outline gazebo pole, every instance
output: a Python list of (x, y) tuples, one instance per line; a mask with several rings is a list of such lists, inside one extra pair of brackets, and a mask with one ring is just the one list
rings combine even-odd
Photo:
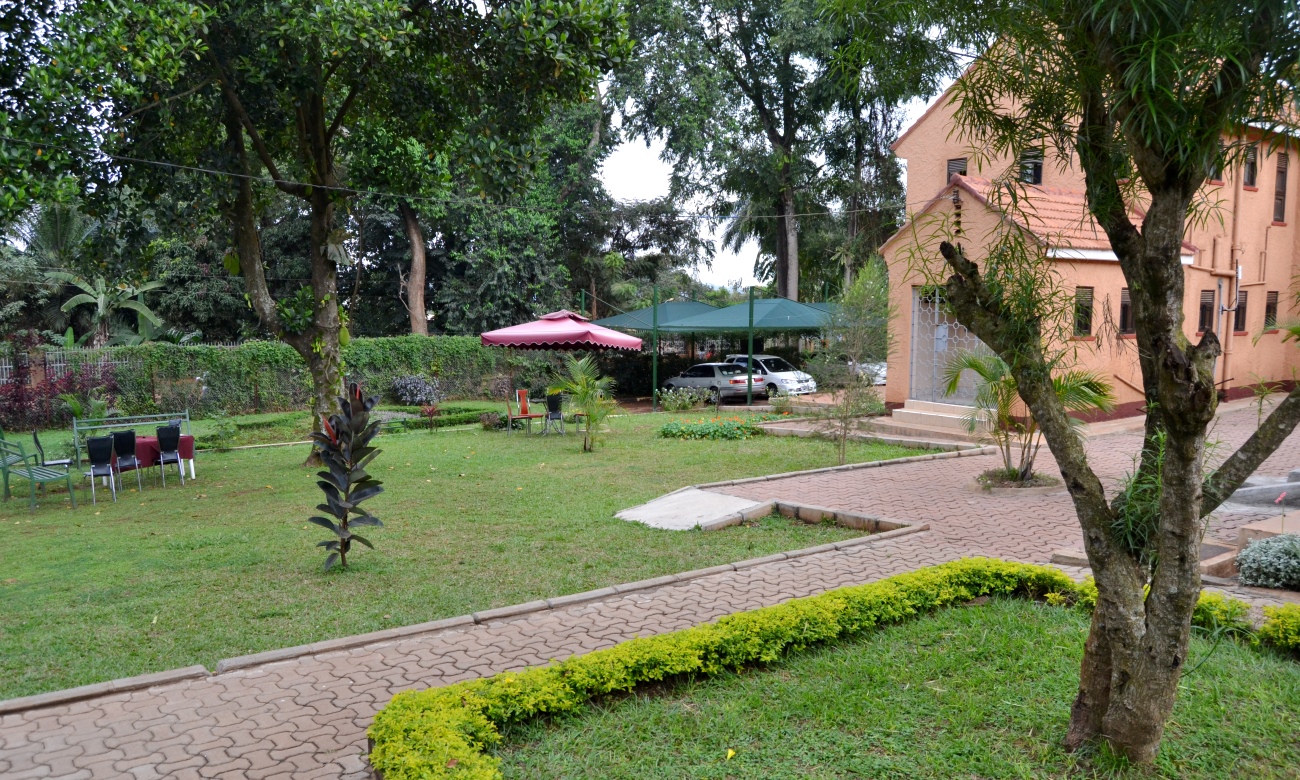
[(657, 400), (658, 382), (657, 378), (658, 354), (658, 313), (657, 308), (658, 304), (657, 285), (653, 285), (652, 290), (652, 348), (653, 352), (652, 359), (652, 412), (657, 411)]
[(747, 406), (752, 406), (753, 394), (753, 370), (752, 366), (753, 358), (753, 348), (754, 333), (753, 329), (754, 315), (754, 287), (750, 286), (748, 290), (748, 342), (747, 365)]
[(586, 312), (586, 293), (585, 289), (580, 289), (580, 300), (579, 313), (585, 316)]

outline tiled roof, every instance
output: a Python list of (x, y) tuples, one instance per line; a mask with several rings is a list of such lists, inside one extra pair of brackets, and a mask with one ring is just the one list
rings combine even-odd
[[(1049, 247), (1082, 250), (1111, 250), (1109, 239), (1087, 208), (1086, 194), (1083, 190), (1042, 185), (1016, 184), (1015, 201), (1009, 192), (997, 193), (995, 182), (984, 178), (954, 174), (950, 182), (976, 197), (991, 208), (1002, 211), (1008, 218)], [(1139, 228), (1142, 212), (1130, 212), (1130, 217)], [(1182, 249), (1187, 253), (1194, 253), (1197, 249), (1185, 241)]]

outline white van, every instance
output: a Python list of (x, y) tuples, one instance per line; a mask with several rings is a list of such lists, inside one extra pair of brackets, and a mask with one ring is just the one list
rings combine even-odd
[[(815, 393), (818, 387), (812, 376), (797, 369), (782, 357), (768, 354), (755, 354), (753, 368), (755, 385), (762, 383), (768, 394), (772, 395), (779, 391), (792, 395)], [(730, 354), (725, 357), (727, 362), (745, 366), (748, 356), (744, 354)]]

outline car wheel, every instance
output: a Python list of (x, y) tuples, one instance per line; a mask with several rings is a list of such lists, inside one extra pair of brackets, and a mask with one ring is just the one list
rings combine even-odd
[(716, 387), (709, 388), (709, 403), (716, 405), (720, 405), (720, 390)]
[(671, 384), (665, 384), (663, 388), (666, 391), (672, 391), (676, 388)]
[(766, 390), (769, 398), (773, 396), (778, 394), (779, 390), (778, 386), (775, 384), (768, 384)]

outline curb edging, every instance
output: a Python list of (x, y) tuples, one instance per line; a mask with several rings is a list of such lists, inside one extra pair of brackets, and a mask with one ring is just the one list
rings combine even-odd
[(108, 694), (138, 690), (181, 681), (208, 677), (211, 673), (202, 664), (183, 668), (122, 678), (78, 687), (0, 701), (0, 715), (41, 708), (59, 704), (65, 704)]
[(997, 452), (997, 448), (989, 446), (978, 446), (971, 449), (963, 449), (925, 455), (859, 463), (759, 476), (755, 477), (691, 485), (673, 492), (678, 492), (689, 488), (704, 489), (733, 486), (824, 473), (851, 471), (862, 469), (885, 467), (891, 465), (985, 455)]

